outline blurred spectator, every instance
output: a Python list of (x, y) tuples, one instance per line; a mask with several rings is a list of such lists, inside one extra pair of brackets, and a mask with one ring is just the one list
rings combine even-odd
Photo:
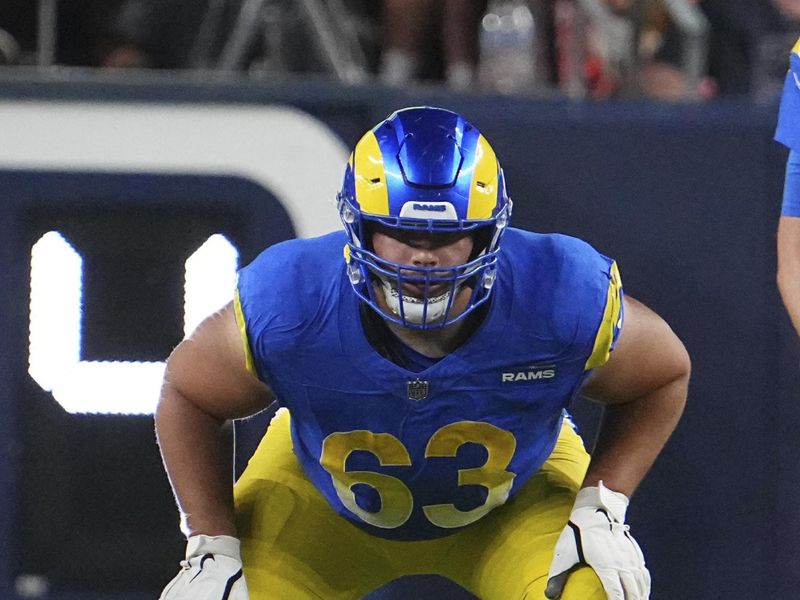
[(108, 36), (107, 25), (122, 0), (61, 0), (58, 4), (58, 17), (56, 62), (60, 64), (81, 66), (100, 66), (107, 48)]
[[(141, 67), (175, 69), (193, 66), (193, 52), (198, 52), (194, 44), (203, 25), (210, 29), (220, 25), (224, 13), (230, 12), (231, 8), (239, 4), (218, 0), (124, 0), (109, 24), (109, 46), (101, 65), (112, 68)], [(211, 39), (211, 32), (204, 41), (209, 46), (202, 51), (213, 52), (218, 48), (210, 48), (219, 40)]]
[[(601, 24), (589, 3), (573, 0), (360, 0), (319, 0), (321, 6), (347, 14), (333, 29), (336, 40), (354, 37), (362, 52), (359, 65), (392, 86), (423, 80), (445, 81), (451, 89), (464, 90), (479, 84), (483, 89), (512, 93), (559, 90), (570, 95), (606, 98), (640, 93), (661, 100), (707, 99), (716, 95), (748, 95), (756, 99), (776, 97), (785, 69), (785, 49), (800, 29), (800, 0), (700, 0), (696, 3), (710, 22), (707, 77), (688, 81), (684, 62), (684, 40), (672, 22), (662, 0), (596, 0), (593, 5), (606, 7)], [(319, 31), (310, 26), (309, 5), (288, 0), (264, 0), (247, 24), (239, 17), (243, 7), (257, 5), (240, 0), (57, 0), (56, 64), (105, 67), (218, 68), (224, 50), (239, 35), (240, 47), (226, 68), (283, 72), (329, 72), (331, 45), (319, 44)], [(37, 55), (37, 0), (1, 0), (0, 5), (0, 64), (36, 64)]]
[(15, 64), (19, 61), (20, 48), (19, 44), (14, 36), (4, 29), (0, 29), (0, 66)]
[[(54, 60), (56, 64), (75, 66), (100, 66), (107, 46), (107, 32), (106, 25), (122, 0), (59, 0), (56, 5), (57, 15), (57, 26), (53, 32), (42, 32), (42, 35), (55, 35), (56, 46)], [(35, 0), (1, 0), (0, 5), (0, 29), (6, 33), (0, 33), (0, 64), (33, 64), (37, 62), (38, 25), (37, 18), (39, 2)]]
[(264, 0), (260, 2), (240, 0), (124, 0), (110, 28), (113, 44), (103, 63), (106, 67), (197, 68), (285, 72), (325, 72), (331, 65), (321, 53), (334, 53), (342, 47), (332, 50), (321, 43), (319, 25), (329, 29), (335, 42), (357, 45), (364, 52), (364, 69), (376, 70), (377, 52), (372, 50), (378, 38), (374, 35), (378, 12), (372, 0), (319, 0), (313, 3), (299, 3), (294, 0)]
[[(704, 0), (701, 4), (712, 25), (709, 59), (709, 72), (716, 80), (720, 94), (747, 94), (753, 92), (756, 79), (755, 67), (764, 68), (767, 65), (759, 65), (757, 60), (760, 46), (772, 36), (789, 33), (797, 38), (800, 13), (797, 0)], [(781, 82), (786, 70), (786, 47), (792, 47), (791, 42), (782, 44), (779, 59), (781, 63), (780, 76)]]
[(641, 66), (639, 73), (639, 83), (641, 92), (647, 97), (658, 100), (673, 101), (708, 100), (717, 94), (717, 86), (713, 79), (707, 75), (708, 45), (706, 39), (702, 45), (702, 64), (698, 65), (697, 73), (694, 80), (690, 82), (690, 76), (686, 71), (684, 63), (684, 46), (687, 42), (670, 17), (669, 13), (662, 2), (653, 2), (644, 20), (639, 41), (639, 58)]
[[(791, 46), (800, 30), (800, 0), (701, 0), (699, 4), (710, 24), (707, 79), (701, 81), (697, 96), (703, 98), (715, 96), (746, 95), (752, 97), (774, 98), (779, 92), (787, 66), (785, 48)], [(645, 93), (652, 98), (671, 100), (680, 99), (686, 83), (680, 67), (681, 39), (673, 25), (666, 20), (663, 24), (660, 41), (653, 50), (642, 71), (642, 82)]]
[(637, 33), (649, 0), (596, 0), (592, 2), (581, 2), (577, 0), (541, 0), (548, 7), (552, 26), (548, 51), (552, 73), (550, 79), (557, 88), (571, 96), (601, 99), (615, 97), (636, 95), (637, 91), (635, 72)]
[(471, 86), (474, 80), (478, 57), (478, 35), (481, 17), (486, 8), (486, 0), (384, 0), (381, 18), (382, 35), (384, 42), (379, 73), (382, 80), (391, 85), (401, 85), (413, 80), (422, 78), (443, 79), (453, 89), (462, 90)]
[(34, 55), (36, 48), (36, 3), (29, 0), (3, 0), (0, 4), (0, 27), (3, 31), (3, 41), (0, 41), (0, 53), (4, 57), (0, 60), (0, 64), (17, 64), (22, 61), (23, 53)]

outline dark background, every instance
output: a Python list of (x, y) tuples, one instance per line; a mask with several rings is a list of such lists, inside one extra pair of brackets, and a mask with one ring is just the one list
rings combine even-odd
[[(452, 96), (422, 89), (410, 94), (323, 84), (234, 83), (223, 87), (181, 80), (115, 81), (106, 79), (78, 83), (3, 81), (0, 99), (42, 98), (295, 105), (330, 124), (347, 145), (394, 108), (425, 102), (461, 111), (491, 141), (505, 169), (517, 227), (576, 234), (618, 260), (626, 291), (662, 314), (683, 339), (694, 361), (688, 410), (671, 441), (634, 498), (629, 512), (632, 529), (646, 551), (654, 582), (653, 600), (795, 598), (800, 580), (800, 554), (794, 537), (800, 521), (798, 441), (800, 349), (775, 286), (775, 229), (779, 212), (785, 151), (771, 139), (777, 107), (734, 103), (696, 106)], [(155, 448), (150, 417), (68, 416), (27, 376), (27, 323), (30, 246), (45, 230), (60, 229), (87, 258), (84, 295), (91, 321), (84, 325), (85, 349), (94, 358), (136, 356), (143, 360), (162, 360), (181, 337), (181, 268), (190, 248), (211, 233), (226, 233), (247, 263), (260, 248), (294, 235), (287, 215), (271, 192), (243, 179), (220, 177), (0, 172), (0, 416), (0, 495), (0, 598), (13, 598), (13, 579), (21, 573), (41, 573), (50, 579), (54, 598), (152, 599), (175, 572), (182, 548), (174, 506)], [(574, 408), (590, 440), (599, 411), (582, 403)], [(448, 587), (434, 581), (435, 597), (445, 597)], [(423, 581), (406, 584), (421, 599)], [(239, 433), (244, 448), (254, 424)]]

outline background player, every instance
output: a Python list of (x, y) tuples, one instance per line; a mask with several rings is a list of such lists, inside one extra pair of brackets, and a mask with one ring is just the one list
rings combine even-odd
[(800, 333), (800, 39), (791, 51), (789, 72), (787, 73), (776, 134), (776, 139), (791, 149), (787, 161), (783, 203), (777, 234), (778, 252), (778, 265), (777, 280), (782, 297), (796, 330)]
[[(650, 580), (641, 551), (624, 524), (627, 503), (679, 420), (686, 398), (690, 362), (680, 341), (659, 316), (623, 293), (616, 264), (581, 241), (566, 236), (533, 234), (508, 227), (511, 205), (493, 149), (478, 131), (456, 113), (424, 106), (396, 112), (360, 139), (349, 161), (338, 205), (346, 231), (274, 245), (241, 271), (235, 302), (208, 319), (171, 354), (156, 418), (158, 440), (189, 538), (183, 569), (163, 592), (164, 599), (245, 598), (254, 598), (357, 598), (402, 575), (439, 572), (484, 599), (547, 597), (640, 599), (649, 597)], [(231, 457), (224, 422), (262, 410), (274, 398), (292, 414), (279, 413), (232, 493), (230, 481)], [(579, 391), (608, 406), (591, 462), (563, 410)]]

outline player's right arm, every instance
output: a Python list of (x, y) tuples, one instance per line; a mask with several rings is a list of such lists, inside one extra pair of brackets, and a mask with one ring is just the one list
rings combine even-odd
[(784, 303), (796, 330), (800, 335), (800, 38), (790, 53), (790, 66), (786, 77), (775, 138), (791, 150), (787, 160), (783, 202), (777, 235), (777, 255), (778, 259), (777, 282)]
[(155, 418), (156, 433), (164, 464), (181, 513), (182, 529), (188, 538), (184, 560), (178, 573), (163, 591), (160, 600), (249, 600), (249, 593), (244, 576), (234, 519), (232, 484), (232, 441), (227, 424), (230, 419), (250, 415), (266, 407), (272, 399), (266, 386), (247, 370), (245, 343), (239, 329), (232, 303), (202, 322), (192, 335), (180, 343), (169, 357)]
[(166, 470), (181, 513), (183, 530), (186, 535), (235, 536), (232, 487), (232, 440), (226, 423), (231, 419), (251, 415), (265, 408), (271, 402), (271, 395), (267, 387), (246, 368), (246, 350), (231, 303), (204, 321), (192, 334), (178, 345), (169, 358), (155, 417), (156, 435)]

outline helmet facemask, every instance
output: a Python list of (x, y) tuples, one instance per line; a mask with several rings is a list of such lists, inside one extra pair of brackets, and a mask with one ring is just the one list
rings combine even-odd
[[(347, 200), (339, 196), (340, 214), (350, 239), (345, 251), (348, 277), (357, 295), (385, 319), (413, 329), (437, 329), (458, 321), (487, 301), (495, 281), (500, 238), (508, 222), (509, 204), (498, 218), (489, 223), (472, 223), (468, 224), (433, 222), (425, 224), (414, 222), (388, 224), (385, 219), (374, 219), (357, 213), (347, 206)], [(426, 267), (397, 263), (379, 256), (372, 247), (371, 239), (375, 224), (394, 230), (396, 236), (401, 238), (404, 231), (412, 232), (425, 231), (444, 234), (462, 231), (471, 234), (473, 239), (473, 250), (468, 261), (460, 265)], [(420, 297), (401, 293), (409, 285), (421, 287), (423, 292)], [(464, 289), (469, 289), (469, 298), (460, 302), (456, 301)], [(388, 312), (376, 294), (383, 294)], [(454, 313), (460, 304), (463, 308)]]

